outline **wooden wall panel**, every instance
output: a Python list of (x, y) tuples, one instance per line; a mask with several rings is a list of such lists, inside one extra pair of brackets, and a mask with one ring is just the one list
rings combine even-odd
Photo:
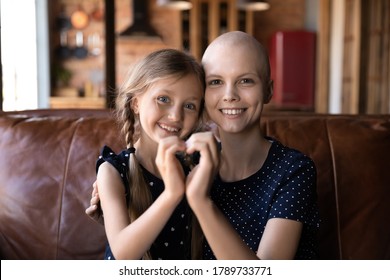
[(254, 12), (254, 36), (263, 44), (267, 46), (273, 33), (277, 31), (304, 29), (305, 19), (305, 0), (269, 0), (268, 2), (270, 5), (270, 9), (266, 11)]
[(366, 98), (366, 113), (390, 113), (390, 86), (389, 88), (390, 73), (389, 69), (390, 65), (390, 60), (389, 55), (390, 51), (389, 40), (389, 30), (390, 5), (388, 0), (373, 0), (369, 2), (368, 17), (368, 48), (367, 63), (368, 67), (366, 81), (367, 79)]
[(330, 28), (331, 8), (331, 4), (330, 0), (320, 0), (319, 7), (319, 15), (318, 25), (319, 25), (317, 45), (316, 83), (315, 92), (315, 111), (319, 113), (327, 113), (329, 109), (329, 92), (330, 50)]
[(346, 0), (345, 7), (344, 39), (343, 64), (342, 96), (342, 109), (341, 113), (357, 114), (359, 107), (359, 83), (360, 73), (359, 69), (360, 61), (360, 44), (361, 40), (360, 36), (361, 32), (361, 0)]

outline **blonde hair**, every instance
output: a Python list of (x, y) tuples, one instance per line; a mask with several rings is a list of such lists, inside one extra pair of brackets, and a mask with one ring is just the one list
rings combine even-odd
[[(174, 77), (179, 79), (189, 74), (194, 74), (198, 77), (203, 93), (205, 88), (205, 81), (203, 69), (197, 61), (190, 55), (174, 49), (164, 49), (153, 52), (137, 63), (130, 71), (126, 80), (119, 89), (117, 97), (115, 110), (118, 122), (123, 126), (121, 130), (125, 137), (127, 148), (132, 148), (139, 137), (139, 120), (132, 108), (132, 103), (135, 97), (140, 95), (147, 91), (150, 86), (157, 81), (166, 78)], [(130, 191), (128, 195), (128, 209), (131, 222), (135, 221), (153, 202), (152, 196), (149, 188), (145, 181), (138, 161), (134, 153), (130, 153), (129, 158), (129, 164), (128, 181), (130, 186)], [(152, 259), (149, 251), (144, 254), (144, 259)]]

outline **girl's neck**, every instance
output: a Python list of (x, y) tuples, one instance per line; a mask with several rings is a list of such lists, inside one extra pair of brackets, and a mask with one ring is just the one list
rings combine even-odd
[(136, 149), (136, 153), (135, 154), (139, 163), (140, 164), (147, 170), (151, 173), (157, 177), (160, 177), (160, 175), (157, 167), (155, 161), (157, 153), (157, 144), (151, 143), (146, 143), (142, 141), (139, 139), (134, 145)]
[(221, 154), (221, 161), (219, 173), (222, 180), (229, 182), (241, 180), (246, 178), (252, 175), (260, 169), (266, 160), (271, 143), (265, 139), (260, 130), (257, 129), (247, 133), (242, 133), (228, 134), (220, 131), (220, 137), (222, 149)]

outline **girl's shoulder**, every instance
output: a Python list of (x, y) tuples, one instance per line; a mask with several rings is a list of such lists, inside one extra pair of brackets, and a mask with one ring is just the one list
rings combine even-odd
[(130, 151), (128, 150), (123, 150), (119, 153), (117, 154), (108, 146), (104, 146), (101, 151), (97, 161), (96, 168), (96, 169), (104, 162), (108, 162), (118, 169), (126, 168), (127, 169), (128, 168), (128, 164)]
[(129, 191), (128, 179), (129, 161), (129, 157), (130, 151), (128, 150), (123, 150), (117, 154), (108, 146), (104, 145), (101, 151), (96, 163), (96, 173), (97, 173), (100, 166), (102, 163), (106, 162), (112, 165), (117, 171), (122, 179), (125, 189), (126, 195)]

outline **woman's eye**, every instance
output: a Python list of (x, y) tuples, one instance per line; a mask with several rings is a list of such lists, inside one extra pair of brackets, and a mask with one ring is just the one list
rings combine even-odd
[(222, 81), (220, 80), (211, 80), (211, 82), (210, 80), (208, 84), (212, 86), (214, 85), (218, 85), (222, 84)]
[(246, 84), (253, 83), (253, 80), (251, 79), (245, 78), (241, 80), (240, 83), (242, 84)]
[(162, 103), (168, 103), (169, 102), (169, 98), (166, 96), (159, 96), (158, 98), (157, 96), (157, 101), (161, 102)]

